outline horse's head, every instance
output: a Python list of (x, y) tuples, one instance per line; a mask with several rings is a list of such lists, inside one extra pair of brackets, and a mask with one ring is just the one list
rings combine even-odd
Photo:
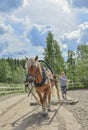
[(38, 56), (34, 57), (36, 58), (26, 58), (26, 62), (25, 66), (28, 73), (29, 74), (30, 74), (35, 77), (36, 76), (38, 71), (39, 71), (40, 67), (40, 63), (38, 61)]

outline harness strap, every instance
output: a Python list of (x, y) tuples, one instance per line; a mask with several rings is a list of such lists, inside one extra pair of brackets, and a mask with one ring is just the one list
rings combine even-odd
[(46, 80), (46, 76), (44, 68), (42, 66), (42, 72), (43, 78), (41, 82), (39, 83), (38, 84), (35, 80), (34, 83), (35, 87), (38, 87), (43, 86)]

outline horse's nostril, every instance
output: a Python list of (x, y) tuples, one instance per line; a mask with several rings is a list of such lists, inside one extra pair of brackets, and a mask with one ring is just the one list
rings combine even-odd
[(32, 83), (34, 80), (32, 76), (31, 75), (28, 79), (29, 83)]
[(34, 81), (31, 79), (30, 78), (29, 83), (32, 83)]

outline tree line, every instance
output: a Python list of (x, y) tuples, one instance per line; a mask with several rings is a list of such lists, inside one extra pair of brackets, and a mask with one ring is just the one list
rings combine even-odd
[[(85, 44), (78, 45), (77, 50), (75, 52), (71, 50), (68, 50), (68, 57), (65, 68), (68, 76), (68, 79), (69, 77), (74, 84), (75, 82), (75, 87), (84, 87), (88, 88), (88, 45), (84, 43)], [(74, 85), (73, 86), (74, 88)]]
[(23, 80), (25, 75), (25, 61), (23, 58), (22, 60), (10, 58), (4, 59), (6, 58), (2, 58), (1, 60), (0, 58), (0, 82), (16, 83), (20, 83), (24, 81)]

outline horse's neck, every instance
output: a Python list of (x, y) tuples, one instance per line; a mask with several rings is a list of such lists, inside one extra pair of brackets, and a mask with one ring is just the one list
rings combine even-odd
[(36, 80), (37, 83), (38, 81), (38, 83), (42, 81), (43, 78), (41, 66), (39, 66), (38, 73)]

